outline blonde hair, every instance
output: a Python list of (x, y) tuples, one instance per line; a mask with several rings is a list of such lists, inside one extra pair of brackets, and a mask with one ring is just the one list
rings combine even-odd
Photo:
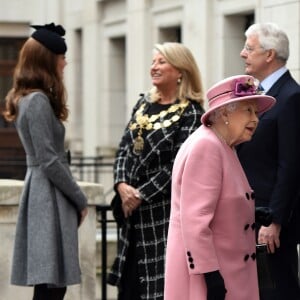
[[(204, 101), (203, 98), (203, 88), (202, 84), (201, 75), (198, 67), (194, 57), (192, 53), (187, 47), (180, 43), (172, 42), (167, 42), (162, 44), (155, 44), (154, 51), (160, 52), (164, 56), (168, 63), (172, 65), (175, 68), (182, 74), (181, 81), (178, 85), (177, 94), (177, 98), (181, 101), (186, 101), (187, 98), (198, 102), (202, 105)], [(159, 93), (156, 87), (152, 87), (150, 91), (150, 97), (153, 102), (158, 101), (160, 97)]]
[(54, 113), (58, 119), (65, 121), (68, 116), (68, 111), (66, 103), (66, 92), (64, 84), (60, 74), (58, 73), (57, 69), (58, 55), (53, 53), (41, 44), (32, 38), (29, 38), (25, 43), (21, 49), (16, 67), (14, 71), (13, 82), (13, 86), (6, 96), (6, 106), (3, 115), (7, 121), (13, 121), (16, 119), (18, 112), (18, 103), (23, 96), (25, 96), (34, 91), (43, 91), (48, 97)]

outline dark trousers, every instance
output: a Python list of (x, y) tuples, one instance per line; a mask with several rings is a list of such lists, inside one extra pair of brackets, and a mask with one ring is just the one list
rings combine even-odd
[(269, 254), (269, 256), (271, 271), (272, 276), (275, 283), (275, 290), (260, 290), (260, 300), (300, 300), (300, 292), (298, 272), (298, 258), (297, 245), (296, 243), (292, 243), (286, 239), (281, 237), (281, 241), (280, 248), (275, 250), (277, 251), (273, 254)]
[(63, 300), (66, 292), (67, 287), (57, 288), (50, 288), (46, 285), (48, 284), (40, 284), (34, 286), (34, 291), (33, 300)]

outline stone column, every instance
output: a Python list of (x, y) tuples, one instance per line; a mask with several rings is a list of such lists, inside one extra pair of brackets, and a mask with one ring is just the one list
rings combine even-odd
[[(0, 180), (0, 239), (1, 243), (0, 250), (0, 300), (11, 300), (13, 299), (32, 300), (32, 287), (22, 287), (10, 285), (10, 272), (14, 239), (18, 210), (18, 205), (23, 186), (23, 181), (15, 180)], [(96, 229), (97, 225), (96, 214), (96, 205), (103, 204), (103, 189), (101, 184), (88, 183), (84, 182), (79, 182), (80, 186), (88, 197), (89, 211), (87, 218), (81, 226), (79, 230), (79, 240), (80, 262), (82, 274), (82, 283), (79, 285), (69, 286), (65, 300), (96, 300), (96, 259), (101, 259), (96, 257)]]

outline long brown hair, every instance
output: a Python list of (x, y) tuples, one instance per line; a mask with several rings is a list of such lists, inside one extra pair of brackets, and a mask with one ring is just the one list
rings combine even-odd
[(6, 106), (3, 115), (7, 121), (13, 121), (16, 119), (18, 112), (18, 103), (22, 97), (34, 91), (41, 91), (46, 94), (50, 101), (50, 103), (57, 118), (62, 121), (66, 120), (68, 116), (68, 109), (66, 103), (66, 92), (64, 84), (60, 74), (57, 72), (57, 66), (58, 56), (46, 48), (41, 44), (32, 38), (29, 38), (23, 46), (19, 54), (18, 62), (14, 71), (13, 82), (13, 86), (6, 96)]

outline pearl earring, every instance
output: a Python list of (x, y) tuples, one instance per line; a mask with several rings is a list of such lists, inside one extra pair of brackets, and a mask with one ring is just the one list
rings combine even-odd
[(181, 78), (178, 78), (177, 81), (178, 84), (182, 83), (181, 82)]
[(228, 125), (230, 123), (227, 121), (225, 121), (225, 124)]

